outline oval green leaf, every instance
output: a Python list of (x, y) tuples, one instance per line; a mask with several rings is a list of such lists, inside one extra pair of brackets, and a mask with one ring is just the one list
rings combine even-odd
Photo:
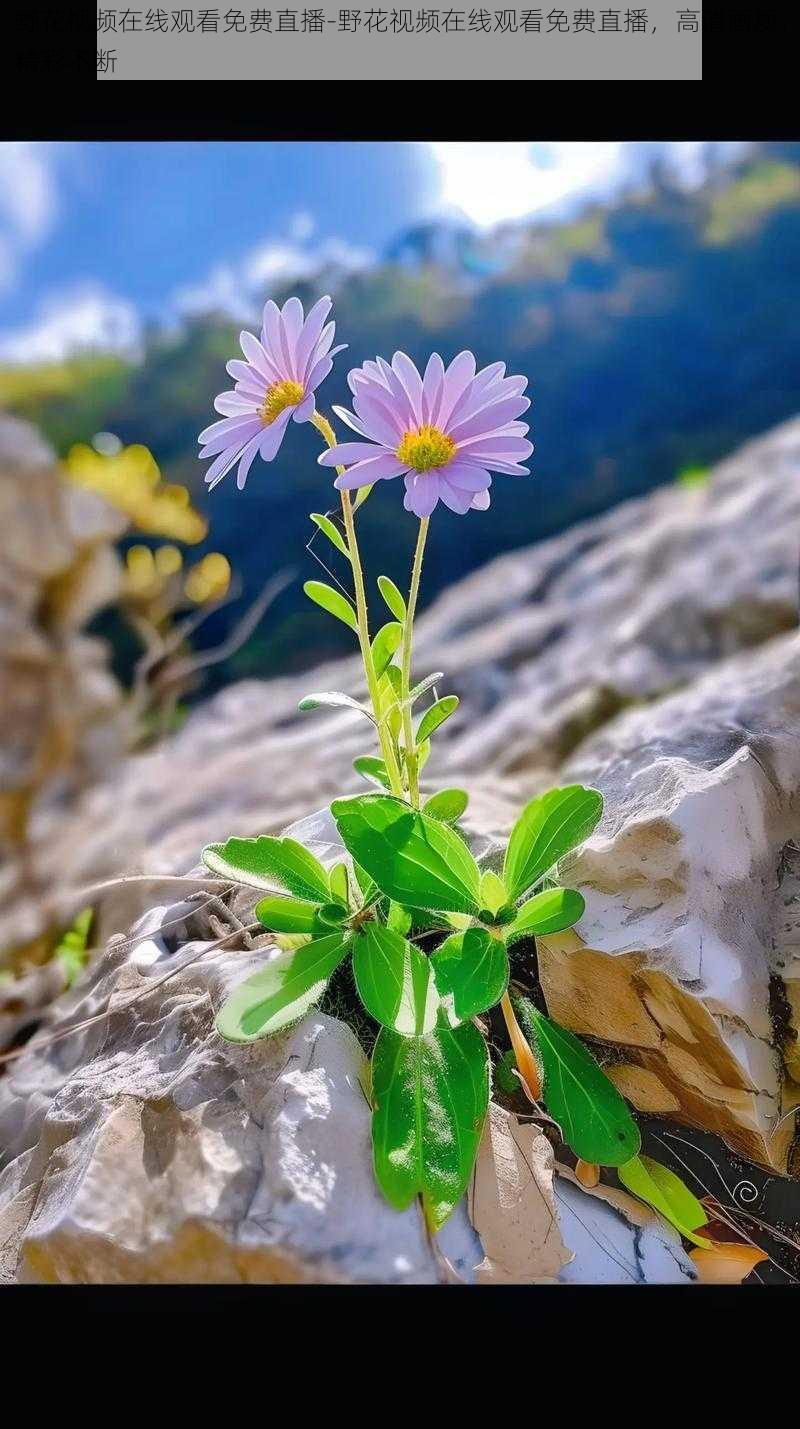
[(344, 844), (354, 858), (388, 897), (408, 907), (477, 914), (480, 871), (464, 841), (446, 825), (410, 808), (403, 800), (378, 794), (335, 801), (330, 807)]
[(377, 584), (384, 601), (396, 620), (402, 624), (406, 618), (406, 607), (404, 599), (398, 588), (389, 577), (382, 575), (378, 577)]
[(467, 1187), (471, 1175), (488, 1106), (490, 1079), (488, 1051), (482, 1036), (470, 1022), (451, 1030), (440, 1026), (424, 1037), (404, 1038), (387, 1028), (381, 1029), (372, 1057), (373, 1124), (372, 1129), (375, 1175), (382, 1192), (395, 1208), (403, 1210), (420, 1194), (428, 1227), (434, 1232), (444, 1224)]
[(350, 557), (346, 543), (342, 534), (331, 520), (327, 516), (317, 513), (311, 513), (310, 518), (332, 543), (349, 561)]
[(646, 1156), (634, 1156), (631, 1160), (617, 1168), (619, 1179), (628, 1190), (662, 1214), (682, 1235), (703, 1249), (711, 1249), (711, 1241), (696, 1234), (697, 1230), (707, 1223), (708, 1217), (703, 1206), (679, 1177), (664, 1165)]
[(391, 785), (384, 761), (378, 757), (370, 756), (359, 756), (353, 762), (354, 770), (370, 783), (378, 787), (390, 789)]
[(494, 914), (508, 902), (507, 893), (503, 882), (496, 873), (488, 869), (482, 873), (480, 889), (480, 900), (483, 908)]
[(309, 581), (304, 584), (304, 592), (312, 601), (347, 625), (354, 631), (358, 629), (355, 611), (347, 599), (334, 589), (323, 582)]
[(349, 884), (347, 867), (346, 863), (339, 863), (330, 870), (329, 879), (331, 897), (346, 908), (349, 906)]
[(565, 1141), (580, 1159), (604, 1165), (620, 1166), (639, 1153), (641, 1142), (639, 1130), (622, 1096), (578, 1038), (543, 1016), (527, 998), (514, 999), (514, 1007), (523, 1031), (540, 1058), (544, 1074), (543, 1101), (548, 1111), (560, 1126)]
[(527, 805), (513, 829), (506, 852), (503, 876), (512, 899), (518, 899), (568, 852), (587, 837), (599, 822), (603, 808), (603, 800), (599, 791), (575, 785), (552, 790)]
[(396, 622), (389, 622), (380, 629), (372, 642), (371, 651), (375, 673), (378, 678), (384, 673), (400, 643), (402, 636), (402, 626)]
[(453, 788), (440, 791), (427, 799), (423, 806), (423, 812), (429, 816), (443, 822), (456, 822), (465, 811), (468, 805), (468, 794), (461, 789)]
[(303, 712), (325, 706), (336, 707), (346, 707), (354, 710), (367, 717), (373, 724), (375, 722), (372, 712), (364, 705), (344, 693), (335, 691), (328, 691), (324, 692), (317, 692), (304, 697), (298, 704), (298, 709)]
[(397, 932), (372, 922), (353, 938), (353, 970), (358, 993), (367, 1011), (384, 1027), (390, 1028), (403, 1037), (417, 1037), (431, 1031), (436, 1023), (439, 1002), (428, 958)]
[(507, 932), (507, 937), (511, 940), (524, 936), (556, 933), (572, 926), (582, 917), (586, 905), (581, 894), (573, 889), (552, 888), (537, 894), (522, 905)]
[(282, 954), (238, 985), (225, 1001), (215, 1020), (217, 1031), (226, 1040), (238, 1043), (246, 1043), (280, 1032), (301, 1019), (320, 998), (330, 977), (349, 951), (349, 941), (338, 932), (306, 944), (298, 950)]
[(503, 941), (492, 936), (486, 929), (474, 927), (462, 933), (452, 935), (430, 957), (436, 987), (449, 1022), (454, 1026), (492, 1007), (500, 1001), (507, 987), (509, 975), (508, 957)]
[(431, 737), (434, 731), (452, 715), (459, 705), (459, 700), (456, 695), (443, 697), (434, 703), (423, 715), (418, 726), (415, 737), (417, 745), (421, 744)]
[(209, 844), (203, 851), (202, 860), (211, 870), (233, 881), (264, 889), (284, 888), (299, 897), (324, 902), (330, 899), (329, 875), (316, 858), (301, 844), (290, 838), (281, 838), (264, 835), (256, 838), (230, 838), (224, 843)]
[(263, 926), (271, 931), (285, 933), (310, 933), (316, 930), (320, 911), (320, 904), (284, 896), (272, 896), (262, 900), (256, 905), (255, 912), (256, 916)]

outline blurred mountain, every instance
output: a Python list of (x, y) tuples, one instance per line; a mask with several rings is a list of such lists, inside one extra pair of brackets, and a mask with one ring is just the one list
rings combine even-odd
[[(569, 220), (510, 224), (487, 235), (451, 221), (422, 225), (399, 237), (378, 265), (337, 277), (328, 270), (339, 336), (350, 344), (321, 394), (324, 406), (347, 401), (346, 370), (366, 358), (403, 349), (421, 364), (434, 348), (447, 360), (467, 346), (482, 364), (501, 358), (531, 381), (532, 478), (496, 478), (491, 513), (460, 518), (438, 511), (427, 558), (425, 599), (496, 554), (524, 545), (673, 479), (684, 468), (704, 468), (745, 439), (796, 412), (800, 387), (800, 326), (793, 297), (800, 288), (800, 145), (759, 145), (737, 166), (712, 169), (704, 186), (688, 191), (656, 167), (646, 191), (631, 192), (609, 204), (591, 203)], [(328, 478), (314, 460), (315, 433), (292, 426), (278, 462), (253, 467), (245, 493), (237, 493), (232, 478), (208, 500), (196, 454), (196, 433), (213, 419), (212, 398), (228, 384), (224, 362), (236, 353), (239, 324), (221, 315), (196, 316), (179, 332), (151, 331), (141, 363), (101, 354), (82, 355), (57, 366), (0, 369), (0, 405), (35, 422), (60, 452), (102, 430), (151, 447), (166, 477), (189, 484), (210, 515), (213, 546), (226, 552), (243, 578), (243, 600), (253, 597), (272, 568), (295, 565), (299, 579), (282, 597), (270, 624), (221, 669), (220, 679), (299, 668), (344, 649), (349, 635), (306, 603), (300, 581), (320, 571), (303, 549), (312, 531), (306, 513), (336, 505)], [(374, 493), (359, 517), (372, 577), (385, 571), (405, 585), (415, 523), (401, 519), (401, 485), (388, 482)], [(306, 277), (272, 296), (281, 301), (293, 289), (312, 301), (322, 280)], [(232, 605), (208, 624), (207, 640), (215, 643), (238, 612)]]

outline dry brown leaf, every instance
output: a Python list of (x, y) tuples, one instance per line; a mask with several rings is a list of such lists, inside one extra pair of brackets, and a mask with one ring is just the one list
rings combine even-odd
[(600, 1179), (600, 1168), (597, 1163), (593, 1163), (578, 1159), (575, 1168), (575, 1177), (584, 1189), (593, 1189), (598, 1186)]
[(469, 1192), (468, 1205), (471, 1221), (483, 1244), (485, 1258), (475, 1270), (479, 1284), (554, 1282), (561, 1268), (574, 1257), (563, 1243), (558, 1222), (553, 1189), (553, 1150), (548, 1140), (534, 1124), (523, 1125), (515, 1115), (491, 1102)]
[(710, 1250), (697, 1248), (690, 1252), (690, 1258), (698, 1272), (699, 1282), (707, 1284), (741, 1284), (744, 1279), (757, 1265), (770, 1258), (768, 1254), (759, 1247), (748, 1244), (714, 1241)]
[(658, 1219), (656, 1212), (623, 1189), (600, 1183), (593, 1187), (586, 1186), (579, 1178), (575, 1170), (562, 1163), (556, 1163), (555, 1169), (559, 1175), (579, 1186), (587, 1194), (604, 1201), (625, 1217), (631, 1224), (641, 1227), (649, 1224)]

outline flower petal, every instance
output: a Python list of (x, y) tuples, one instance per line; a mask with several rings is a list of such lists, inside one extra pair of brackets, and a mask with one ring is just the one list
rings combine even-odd
[(239, 359), (232, 359), (226, 365), (226, 369), (230, 376), (238, 383), (252, 387), (260, 387), (264, 392), (271, 382), (261, 374), (248, 363), (243, 362)]
[(214, 401), (214, 406), (217, 411), (223, 414), (232, 416), (256, 411), (257, 407), (256, 400), (241, 393), (227, 391), (218, 395)]
[(324, 357), (313, 366), (304, 383), (306, 393), (314, 391), (331, 371), (333, 366), (332, 357)]
[(332, 303), (330, 296), (323, 296), (310, 310), (297, 343), (296, 355), (298, 368), (302, 380), (309, 366), (313, 365), (311, 358), (322, 334), (327, 316), (331, 309)]
[(276, 367), (281, 368), (282, 364), (281, 355), (280, 312), (273, 300), (268, 300), (264, 307), (263, 313), (262, 344), (269, 355), (272, 362)]
[(406, 494), (404, 500), (405, 508), (415, 514), (420, 518), (430, 516), (437, 504), (439, 497), (439, 475), (435, 469), (425, 473), (408, 473), (405, 478)]
[[(229, 447), (237, 441), (242, 442), (261, 432), (263, 425), (260, 418), (254, 417), (239, 422), (222, 430), (218, 430), (215, 435), (209, 437), (201, 436), (203, 443), (203, 448), (200, 453), (202, 459), (215, 455)], [(222, 424), (213, 424), (221, 429)], [(206, 432), (212, 432), (210, 427)]]
[(464, 350), (455, 357), (447, 369), (444, 376), (441, 401), (436, 424), (446, 430), (448, 419), (456, 404), (475, 375), (475, 358), (471, 352)]
[(389, 449), (378, 447), (369, 443), (352, 442), (339, 444), (334, 448), (326, 450), (318, 456), (318, 463), (324, 466), (349, 465), (385, 454), (394, 455)]
[(315, 400), (313, 392), (307, 395), (294, 409), (293, 414), (293, 420), (297, 423), (307, 422), (313, 415), (315, 410)]
[(265, 462), (271, 461), (275, 456), (280, 446), (293, 409), (287, 407), (264, 431), (260, 440), (260, 455)]
[(472, 509), (487, 510), (490, 505), (490, 492), (488, 490), (474, 494), (472, 502)]
[(422, 403), (423, 381), (416, 366), (410, 358), (402, 351), (396, 351), (392, 359), (392, 368), (403, 388), (412, 409), (415, 426), (422, 425)]
[(488, 488), (491, 484), (491, 477), (487, 470), (454, 460), (443, 469), (445, 475), (448, 481), (466, 492), (474, 493)]
[(240, 345), (249, 365), (267, 385), (271, 385), (278, 377), (274, 364), (268, 357), (262, 345), (254, 335), (245, 330), (240, 333)]
[(362, 422), (343, 407), (337, 405), (333, 405), (332, 410), (335, 415), (349, 427), (359, 435), (366, 438), (367, 434)]
[(530, 399), (519, 396), (496, 402), (490, 402), (484, 407), (479, 408), (475, 413), (453, 425), (449, 425), (448, 433), (457, 444), (471, 437), (496, 430), (521, 415), (530, 405)]
[(247, 475), (254, 459), (259, 449), (259, 444), (261, 439), (260, 434), (252, 439), (245, 448), (240, 457), (237, 473), (237, 486), (239, 490), (243, 490), (245, 486)]
[(448, 508), (457, 514), (466, 514), (471, 507), (474, 493), (462, 490), (448, 481), (446, 474), (442, 471), (439, 482), (439, 497)]
[(438, 353), (433, 353), (429, 358), (423, 378), (422, 409), (422, 422), (436, 425), (439, 404), (443, 385), (445, 368), (441, 357)]

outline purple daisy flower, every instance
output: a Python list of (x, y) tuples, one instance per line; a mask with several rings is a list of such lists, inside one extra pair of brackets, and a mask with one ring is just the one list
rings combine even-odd
[(216, 396), (214, 406), (224, 417), (205, 429), (199, 436), (201, 458), (215, 457), (204, 478), (211, 489), (238, 463), (237, 484), (241, 491), (256, 453), (266, 462), (276, 457), (291, 416), (296, 423), (310, 420), (315, 410), (314, 391), (331, 370), (333, 357), (347, 345), (332, 346), (336, 323), (325, 321), (332, 305), (330, 297), (320, 298), (306, 318), (299, 298), (291, 296), (280, 310), (271, 299), (264, 308), (260, 343), (250, 331), (239, 334), (245, 361), (235, 359), (228, 362), (227, 371), (235, 380), (235, 389)]
[(395, 353), (391, 366), (380, 357), (348, 374), (355, 415), (337, 406), (332, 410), (364, 440), (340, 444), (319, 456), (321, 465), (349, 468), (334, 481), (337, 489), (352, 489), (401, 475), (405, 475), (405, 508), (421, 518), (430, 516), (439, 500), (458, 514), (489, 507), (490, 472), (528, 475), (528, 469), (519, 464), (530, 456), (534, 446), (526, 438), (528, 425), (516, 420), (531, 404), (522, 394), (528, 383), (523, 376), (506, 377), (504, 363), (497, 362), (477, 372), (474, 354), (464, 350), (445, 368), (440, 355), (433, 353), (422, 377), (411, 359), (402, 352)]

